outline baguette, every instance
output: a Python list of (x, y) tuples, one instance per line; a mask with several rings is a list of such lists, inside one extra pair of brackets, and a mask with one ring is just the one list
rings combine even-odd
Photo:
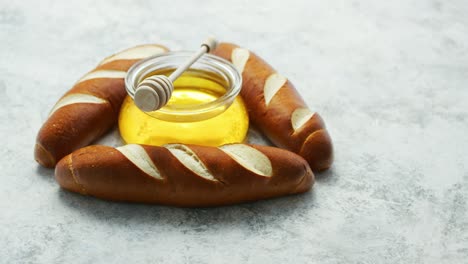
[(202, 207), (226, 205), (304, 192), (310, 189), (314, 182), (314, 176), (306, 161), (299, 156), (289, 151), (267, 146), (232, 144), (219, 147), (211, 147), (191, 145), (171, 144), (162, 147), (131, 144), (116, 148), (105, 146), (91, 146), (80, 149), (63, 158), (56, 166), (55, 176), (60, 186), (68, 190), (108, 200), (118, 201), (152, 203), (184, 207)]
[(54, 167), (61, 158), (79, 148), (87, 145), (98, 138), (111, 128), (116, 123), (122, 102), (127, 94), (125, 89), (124, 78), (128, 69), (135, 63), (141, 59), (168, 51), (165, 47), (158, 45), (141, 45), (123, 51), (106, 58), (93, 70), (81, 78), (57, 103), (53, 108), (47, 120), (43, 125), (38, 133), (34, 153), (36, 161), (44, 167)]
[(236, 45), (228, 43), (220, 43), (212, 53), (232, 62), (242, 74), (243, 82), (241, 94), (247, 108), (251, 122), (256, 126), (276, 145), (294, 152), (305, 158), (314, 172), (327, 169), (331, 166), (333, 159), (333, 149), (331, 139), (325, 127), (325, 123), (318, 113), (311, 112), (290, 81), (278, 73), (262, 59), (253, 53)]

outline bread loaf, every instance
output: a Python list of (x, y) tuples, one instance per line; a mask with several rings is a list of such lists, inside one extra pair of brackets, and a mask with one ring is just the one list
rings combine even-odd
[(68, 190), (105, 199), (117, 201), (152, 203), (186, 207), (215, 206), (245, 202), (308, 191), (314, 181), (314, 176), (306, 161), (294, 153), (274, 147), (239, 144), (224, 145), (218, 148), (192, 145), (172, 144), (161, 147), (130, 144), (116, 148), (104, 146), (91, 146), (80, 149), (63, 158), (57, 165), (55, 172), (56, 179), (61, 186)]
[(259, 57), (250, 51), (230, 43), (220, 43), (212, 53), (232, 62), (242, 74), (243, 82), (241, 93), (247, 108), (251, 122), (256, 126), (275, 144), (299, 154), (307, 160), (311, 168), (315, 171), (325, 170), (331, 166), (333, 159), (333, 151), (331, 139), (325, 127), (324, 122), (318, 113), (310, 111), (307, 105), (287, 78), (275, 71), (272, 67)]
[(34, 154), (37, 162), (46, 167), (54, 167), (57, 161), (66, 155), (79, 148), (87, 145), (105, 133), (116, 123), (122, 102), (126, 95), (124, 80), (127, 70), (135, 63), (141, 59), (168, 51), (165, 47), (158, 45), (141, 45), (120, 52), (105, 59), (93, 70), (81, 78), (57, 103), (53, 108), (47, 120), (43, 125), (37, 136)]

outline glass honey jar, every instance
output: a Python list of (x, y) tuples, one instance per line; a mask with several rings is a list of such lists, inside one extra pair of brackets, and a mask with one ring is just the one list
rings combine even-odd
[(144, 112), (137, 107), (133, 100), (136, 88), (145, 79), (154, 75), (164, 75), (168, 76), (182, 63), (190, 57), (193, 53), (180, 51), (167, 53), (148, 58), (139, 62), (130, 68), (125, 79), (125, 83), (128, 95), (122, 105), (119, 117), (119, 130), (122, 138), (127, 144), (131, 143), (153, 145), (162, 145), (170, 143), (178, 143), (216, 146), (244, 141), (249, 125), (248, 115), (243, 101), (239, 94), (241, 88), (242, 78), (240, 74), (230, 62), (210, 54), (205, 54), (177, 79), (173, 82), (174, 90), (167, 104), (159, 110), (150, 112)]

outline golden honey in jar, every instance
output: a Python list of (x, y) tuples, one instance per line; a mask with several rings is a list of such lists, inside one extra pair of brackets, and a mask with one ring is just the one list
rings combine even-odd
[(162, 145), (170, 143), (177, 143), (194, 144), (210, 146), (217, 146), (230, 143), (242, 142), (245, 138), (249, 124), (247, 111), (241, 98), (238, 94), (240, 90), (241, 80), (240, 75), (230, 63), (212, 55), (206, 55), (200, 59), (174, 82), (174, 90), (171, 97), (166, 106), (156, 111), (150, 112), (143, 112), (135, 105), (132, 97), (138, 84), (146, 78), (155, 75), (169, 75), (192, 54), (185, 52), (172, 52), (150, 58), (138, 63), (129, 70), (126, 80), (126, 87), (129, 94), (122, 105), (119, 117), (119, 128), (121, 136), (126, 143), (132, 143), (154, 145)]

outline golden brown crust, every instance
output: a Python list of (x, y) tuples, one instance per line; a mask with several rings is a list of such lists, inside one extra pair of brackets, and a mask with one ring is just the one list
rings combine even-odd
[[(268, 104), (266, 103), (264, 93), (264, 88), (267, 78), (277, 72), (262, 59), (250, 51), (249, 56), (242, 73), (243, 81), (241, 93), (249, 113), (250, 120), (256, 126), (276, 145), (298, 153), (306, 159), (313, 170), (322, 170), (330, 167), (333, 159), (333, 150), (331, 140), (325, 129), (325, 125), (318, 113), (314, 113), (303, 125), (298, 128), (294, 128), (291, 121), (293, 113), (298, 109), (303, 109), (308, 107), (290, 81), (286, 81), (284, 85), (277, 91)], [(228, 43), (220, 43), (212, 53), (232, 62), (232, 51), (240, 47), (236, 45)], [(312, 139), (310, 136), (320, 130), (321, 137)]]
[(53, 168), (56, 162), (52, 155), (39, 143), (36, 143), (34, 153), (36, 161), (44, 167)]
[(323, 129), (314, 132), (308, 137), (304, 143), (302, 148), (299, 154), (306, 159), (311, 167), (315, 168), (316, 171), (322, 171), (328, 169), (331, 165), (333, 161), (333, 156), (331, 139), (327, 131)]
[(59, 162), (56, 168), (55, 177), (62, 187), (71, 191), (83, 193), (83, 189), (89, 195), (104, 199), (119, 201), (153, 203), (187, 207), (217, 206), (270, 198), (285, 195), (304, 192), (310, 189), (314, 181), (314, 176), (306, 161), (299, 156), (291, 152), (276, 148), (264, 146), (250, 146), (260, 151), (271, 161), (273, 172), (271, 177), (259, 175), (244, 167), (224, 152), (218, 148), (191, 145), (187, 145), (216, 179), (212, 180), (200, 176), (191, 170), (165, 147), (143, 146), (146, 152), (161, 174), (162, 179), (157, 179), (148, 175), (116, 149), (105, 146), (91, 146), (77, 150)]
[[(122, 102), (127, 95), (123, 77), (117, 78), (105, 77), (108, 71), (121, 71), (119, 74), (126, 72), (132, 65), (141, 59), (117, 59), (100, 65), (91, 72), (104, 71), (104, 77), (94, 78), (77, 82), (61, 99), (61, 100), (70, 96), (79, 95), (89, 96), (98, 100), (102, 100), (98, 103), (75, 103), (63, 106), (57, 109), (49, 117), (41, 128), (37, 136), (34, 154), (38, 163), (46, 167), (54, 167), (57, 161), (66, 155), (79, 148), (87, 145), (102, 135), (116, 123)], [(165, 47), (158, 45), (149, 45), (160, 47), (167, 51)], [(136, 46), (141, 47), (146, 45)]]
[[(51, 115), (49, 119), (44, 124), (38, 134), (35, 154), (47, 151), (51, 155), (52, 159), (44, 159), (44, 155), (35, 155), (40, 164), (44, 164), (48, 167), (54, 167), (56, 163), (50, 161), (57, 161), (74, 150), (87, 145), (91, 142), (105, 133), (115, 122), (117, 115), (112, 109), (109, 103), (102, 104), (73, 104), (62, 107), (62, 111), (57, 111)], [(41, 146), (43, 150), (37, 149)]]

